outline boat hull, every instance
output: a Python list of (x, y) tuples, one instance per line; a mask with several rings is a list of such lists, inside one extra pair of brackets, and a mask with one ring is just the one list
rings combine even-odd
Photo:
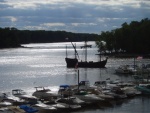
[(105, 60), (97, 62), (91, 62), (93, 61), (89, 62), (79, 62), (77, 59), (65, 58), (66, 62), (68, 68), (74, 68), (78, 67), (85, 68), (105, 68), (105, 66), (107, 62), (107, 57)]
[(75, 58), (65, 58), (66, 64), (67, 62), (67, 67), (70, 68), (75, 68), (76, 64), (77, 66), (78, 60)]

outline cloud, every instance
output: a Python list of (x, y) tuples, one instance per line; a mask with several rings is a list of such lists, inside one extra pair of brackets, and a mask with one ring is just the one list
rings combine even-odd
[(38, 29), (45, 30), (64, 30), (74, 32), (95, 33), (99, 33), (102, 31), (111, 30), (115, 28), (121, 27), (121, 26), (124, 22), (139, 21), (144, 18), (149, 18), (150, 16), (150, 1), (148, 0), (1, 0), (0, 3), (0, 27), (8, 27), (12, 26), (17, 28), (20, 29), (30, 29), (34, 30)]
[(11, 22), (16, 22), (17, 20), (17, 18), (10, 16), (11, 17), (7, 17), (5, 18), (9, 18)]
[(41, 24), (41, 26), (53, 27), (54, 26), (65, 26), (65, 24), (63, 23), (43, 23), (45, 24)]

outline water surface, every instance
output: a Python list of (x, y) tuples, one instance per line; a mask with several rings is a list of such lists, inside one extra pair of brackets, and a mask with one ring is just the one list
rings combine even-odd
[[(78, 80), (77, 71), (76, 69), (67, 69), (65, 61), (66, 53), (66, 44), (67, 46), (68, 57), (74, 57), (74, 51), (70, 43), (66, 43), (52, 43), (32, 44), (22, 45), (28, 48), (1, 49), (0, 52), (0, 92), (11, 92), (12, 89), (20, 88), (31, 94), (35, 90), (34, 87), (37, 86), (47, 86), (52, 89), (50, 90), (57, 91), (60, 84), (67, 84), (71, 85), (73, 84), (77, 84)], [(134, 79), (131, 75), (122, 76), (124, 75), (116, 75), (114, 69), (123, 64), (133, 64), (133, 58), (121, 59), (109, 58), (105, 69), (87, 68), (79, 68), (80, 80), (89, 80), (92, 86), (96, 80), (105, 80), (109, 77), (112, 81), (118, 79), (124, 81), (129, 81)], [(85, 109), (80, 110), (82, 111), (77, 111), (77, 113), (114, 113), (149, 113), (150, 98), (147, 96), (145, 97), (136, 97), (132, 99), (129, 99), (119, 103), (112, 107), (103, 108)], [(88, 61), (92, 60), (96, 61), (99, 60), (99, 56), (94, 54), (97, 54), (97, 49), (93, 41), (89, 43), (92, 44), (92, 48), (88, 48)], [(84, 51), (79, 47), (84, 43), (79, 41), (76, 45), (79, 52), (80, 58), (84, 60)], [(146, 59), (141, 61), (137, 61), (138, 65), (139, 64), (144, 62), (149, 63), (149, 59)]]

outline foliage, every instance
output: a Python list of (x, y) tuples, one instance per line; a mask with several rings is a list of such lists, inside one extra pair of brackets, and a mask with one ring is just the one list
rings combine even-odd
[(6, 48), (10, 47), (8, 48), (15, 47), (19, 47), (20, 45), (18, 37), (18, 30), (14, 28), (6, 28), (4, 29), (0, 28), (0, 35), (1, 33), (0, 40), (0, 48), (4, 48), (8, 47)]
[(142, 19), (139, 23), (138, 21), (133, 21), (129, 24), (126, 23), (126, 22), (122, 24), (122, 27), (111, 31), (102, 32), (100, 36), (98, 37), (97, 42), (96, 44), (100, 44), (98, 42), (102, 41), (102, 40), (106, 42), (107, 44), (107, 51), (108, 49), (111, 53), (114, 50), (116, 53), (120, 51), (120, 50), (125, 51), (128, 53), (139, 53), (146, 54), (150, 52), (150, 20), (148, 18), (144, 18), (146, 19)]
[[(21, 46), (21, 44), (34, 43), (48, 43), (57, 42), (76, 41), (84, 41), (86, 40), (91, 41), (95, 41), (96, 39), (96, 45), (98, 46), (99, 50), (99, 51), (103, 51), (107, 49), (107, 50), (111, 52), (111, 53), (115, 51), (115, 53), (120, 52), (120, 50), (125, 51), (128, 53), (136, 53), (149, 54), (150, 50), (150, 21), (148, 18), (144, 18), (146, 19), (142, 19), (139, 23), (138, 21), (133, 21), (129, 24), (125, 22), (126, 23), (123, 23), (121, 28), (118, 28), (111, 31), (102, 32), (101, 35), (84, 33), (74, 33), (63, 31), (54, 31), (36, 30), (32, 31), (28, 30), (19, 30), (15, 28), (0, 28), (0, 48), (17, 47)], [(106, 46), (102, 46), (102, 41), (106, 42)], [(69, 38), (69, 40), (66, 40), (66, 38)]]
[[(5, 48), (18, 47), (22, 44), (33, 43), (47, 43), (58, 42), (75, 41), (85, 41), (85, 39), (89, 41), (95, 41), (95, 38), (99, 36), (96, 34), (80, 33), (74, 33), (63, 31), (53, 31), (37, 30), (33, 31), (27, 30), (19, 30), (15, 28), (0, 28), (0, 35), (1, 33), (0, 42), (0, 48)], [(71, 40), (66, 40), (66, 38), (68, 38)]]

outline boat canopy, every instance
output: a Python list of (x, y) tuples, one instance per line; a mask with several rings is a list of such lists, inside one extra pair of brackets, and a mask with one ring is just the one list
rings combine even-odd
[(68, 85), (60, 85), (61, 88), (67, 88), (71, 86)]

